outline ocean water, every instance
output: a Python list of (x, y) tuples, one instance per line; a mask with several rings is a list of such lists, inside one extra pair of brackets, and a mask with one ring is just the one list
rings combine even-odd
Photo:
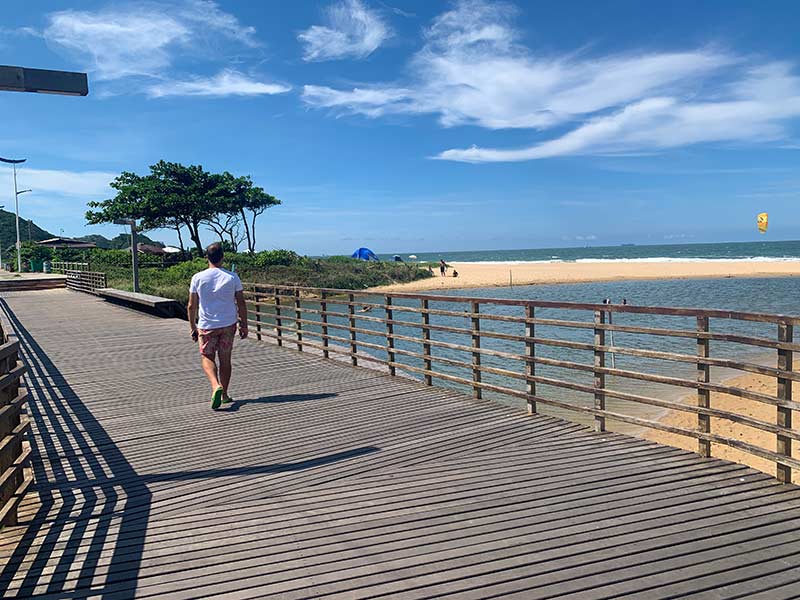
[[(509, 298), (594, 303), (610, 297), (615, 304), (625, 298), (634, 305), (720, 309), (800, 315), (800, 279), (792, 278), (733, 279), (633, 281), (523, 286), (483, 289), (448, 290), (437, 295), (489, 298)], [(663, 351), (693, 356), (697, 350), (694, 338), (677, 338), (616, 332), (613, 341), (615, 346)], [(694, 380), (697, 371), (693, 364), (617, 355), (613, 363), (617, 368)], [(616, 390), (663, 399), (678, 400), (693, 394), (691, 389), (608, 376), (605, 385)], [(777, 354), (763, 348), (732, 343), (711, 341), (710, 356), (776, 366)], [(696, 318), (629, 314), (614, 314), (614, 324), (695, 331)], [(777, 335), (777, 325), (711, 318), (710, 330), (775, 340)], [(536, 326), (537, 337), (589, 343), (593, 341), (593, 330), (543, 326)], [(536, 355), (544, 357), (592, 365), (593, 352), (537, 344)], [(593, 405), (593, 395), (540, 384), (536, 390), (539, 395), (584, 406)], [(608, 398), (606, 407), (626, 414), (647, 418), (660, 418), (664, 409)], [(592, 386), (592, 374), (537, 364), (537, 375)], [(592, 322), (593, 312), (537, 308), (536, 317)], [(385, 324), (358, 318), (358, 328), (375, 331), (375, 335), (358, 334), (359, 340), (385, 347)], [(525, 351), (523, 342), (495, 339), (483, 336), (481, 340), (482, 347), (520, 355)], [(481, 330), (523, 336), (525, 328), (521, 323), (481, 320)], [(483, 355), (482, 365), (523, 373), (523, 362)], [(472, 341), (468, 333), (432, 331), (432, 339), (468, 347)], [(431, 315), (431, 324), (468, 330), (471, 321), (466, 317)], [(483, 373), (483, 381), (521, 391), (525, 390), (525, 382), (515, 378)], [(402, 306), (419, 307), (419, 301), (396, 299), (395, 320), (420, 323), (420, 314), (401, 311)], [(433, 356), (470, 363), (470, 351), (433, 347)], [(480, 311), (501, 315), (523, 315), (522, 307), (484, 305)], [(540, 412), (584, 422), (590, 419), (572, 411), (542, 406)], [(465, 313), (470, 305), (455, 301), (431, 302), (431, 308)], [(437, 364), (435, 370), (471, 380), (471, 369)], [(711, 366), (712, 381), (723, 381), (744, 373)], [(329, 310), (342, 313), (329, 319), (332, 324), (347, 325), (346, 307), (330, 304)], [(484, 392), (484, 396), (522, 408), (524, 401), (492, 392)], [(395, 326), (395, 334), (421, 339), (420, 328)], [(397, 339), (397, 349), (421, 353), (421, 344)], [(421, 368), (421, 360), (398, 354), (396, 361)], [(435, 384), (469, 392), (469, 386), (439, 381)], [(636, 428), (620, 424), (611, 424), (610, 429), (633, 433)], [(376, 349), (359, 350), (385, 360), (386, 353)], [(374, 309), (356, 316), (383, 317), (382, 311)], [(382, 297), (363, 298), (365, 303), (382, 303)], [(346, 332), (331, 328), (330, 334), (346, 338)], [(319, 327), (311, 325), (305, 328), (319, 332)], [(611, 366), (612, 358), (607, 355), (607, 365)], [(408, 376), (420, 378), (409, 371)]]
[[(800, 241), (784, 241), (778, 242), (750, 242), (695, 244), (646, 245), (628, 245), (601, 247), (566, 248), (445, 252), (411, 252), (399, 255), (405, 260), (409, 260), (409, 255), (415, 255), (419, 261), (436, 261), (443, 259), (454, 262), (492, 262), (499, 263), (564, 261), (562, 262), (615, 261), (641, 262), (686, 261), (700, 260), (733, 261), (800, 260)], [(391, 260), (392, 255), (380, 255), (382, 260)]]

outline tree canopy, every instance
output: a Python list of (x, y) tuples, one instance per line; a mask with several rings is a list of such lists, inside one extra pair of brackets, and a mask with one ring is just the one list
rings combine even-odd
[(262, 188), (255, 186), (249, 176), (236, 177), (228, 172), (210, 173), (198, 165), (187, 166), (162, 160), (150, 167), (150, 174), (141, 176), (131, 172), (122, 172), (110, 185), (118, 192), (114, 198), (89, 203), (90, 210), (85, 214), (88, 224), (110, 223), (118, 219), (138, 219), (142, 230), (165, 228), (175, 229), (182, 249), (183, 246), (182, 230), (186, 230), (198, 251), (202, 254), (201, 228), (206, 226), (234, 248), (246, 240), (248, 252), (255, 252), (256, 236), (256, 220), (266, 209), (281, 203), (279, 199), (266, 193)]

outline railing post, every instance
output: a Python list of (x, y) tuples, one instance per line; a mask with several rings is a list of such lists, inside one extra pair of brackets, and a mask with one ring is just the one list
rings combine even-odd
[(323, 291), (322, 290), (320, 303), (321, 317), (322, 340), (323, 348), (323, 357), (327, 359), (329, 356), (328, 345), (329, 347), (328, 329), (327, 301), (326, 303), (327, 292)]
[(396, 369), (394, 365), (395, 360), (393, 326), (392, 319), (393, 321), (392, 298), (389, 294), (384, 297), (385, 302), (386, 324), (387, 355), (389, 363), (389, 373), (392, 377), (396, 375)]
[(261, 308), (260, 304), (261, 298), (257, 290), (258, 290), (257, 285), (253, 284), (253, 290), (255, 305), (255, 315), (257, 323), (256, 328), (256, 337), (258, 341), (262, 341), (261, 328)]
[[(594, 369), (600, 369), (605, 368), (605, 351), (599, 348), (605, 346), (605, 329), (596, 327), (594, 330)], [(594, 387), (596, 390), (594, 396), (594, 404), (596, 410), (605, 410), (605, 393), (602, 391), (605, 387), (605, 374), (598, 370), (594, 370)], [(604, 415), (595, 415), (594, 422), (594, 431), (601, 432), (605, 431), (606, 424)], [(599, 310), (594, 311), (594, 322), (596, 326), (605, 324), (605, 311)]]
[(357, 350), (356, 333), (355, 329), (356, 325), (355, 314), (355, 295), (351, 293), (348, 296), (349, 334), (350, 340), (351, 362), (353, 366), (358, 366)]
[[(16, 468), (7, 484), (5, 494), (0, 495), (0, 508), (4, 508), (7, 502), (14, 502), (13, 494), (23, 482), (24, 474), (21, 468)], [(0, 391), (0, 406), (8, 405), (19, 393), (20, 380), (18, 378)], [(12, 465), (22, 453), (22, 438), (18, 438), (7, 445), (8, 457), (2, 466), (4, 470)], [(5, 423), (4, 432), (0, 432), (0, 436), (9, 435), (21, 422), (19, 407), (17, 410), (9, 414)], [(14, 353), (3, 359), (0, 368), (0, 375), (5, 375), (9, 373), (15, 368), (18, 356)], [(8, 512), (0, 526), (13, 526), (18, 524), (18, 510), (19, 502)], [(4, 334), (0, 333), (0, 344), (7, 341)]]
[(277, 336), (277, 342), (278, 346), (283, 346), (282, 331), (281, 306), (280, 291), (276, 286), (274, 295), (275, 299), (276, 326)]
[(294, 304), (296, 336), (296, 345), (298, 351), (303, 351), (303, 346), (302, 342), (303, 338), (302, 331), (302, 321), (301, 323), (302, 316), (300, 298), (300, 290), (296, 288), (294, 295)]
[(480, 318), (478, 315), (480, 306), (479, 302), (473, 301), (471, 305), (472, 314), (471, 319), (471, 328), (472, 346), (473, 350), (472, 355), (472, 361), (473, 397), (477, 399), (482, 399), (482, 389), (479, 385), (481, 382), (481, 373), (480, 369), (481, 361), (481, 353), (476, 350), (480, 348)]
[(527, 387), (527, 404), (528, 414), (536, 414), (537, 410), (536, 402), (534, 398), (536, 394), (536, 382), (529, 379), (535, 376), (535, 364), (532, 359), (535, 357), (535, 346), (533, 340), (535, 336), (535, 329), (534, 325), (531, 321), (534, 317), (534, 307), (526, 304), (525, 311), (526, 322), (525, 327), (525, 355), (527, 359), (525, 368)]
[[(792, 379), (777, 377), (777, 397), (781, 400), (792, 401)], [(777, 368), (784, 371), (793, 371), (793, 351), (779, 348), (778, 355)], [(777, 425), (788, 429), (792, 429), (792, 408), (777, 406)], [(777, 434), (777, 453), (790, 458), (792, 454), (792, 440), (788, 437)], [(793, 325), (785, 323), (778, 323), (778, 342), (793, 343)], [(792, 472), (791, 467), (778, 464), (776, 476), (781, 483), (792, 483)]]
[(426, 385), (432, 386), (432, 376), (429, 374), (432, 369), (430, 334), (430, 326), (429, 301), (424, 298), (421, 299), (422, 321), (423, 353), (423, 367), (428, 373), (424, 374), (424, 381)]
[[(698, 360), (697, 364), (696, 379), (697, 383), (706, 383), (710, 382), (710, 365), (702, 363)], [(696, 354), (699, 359), (709, 357), (709, 340), (698, 335), (697, 340), (697, 347)], [(697, 389), (698, 407), (703, 408), (710, 408), (710, 390), (706, 389)], [(711, 427), (710, 416), (698, 413), (698, 431), (702, 433), (710, 433)], [(698, 441), (698, 453), (703, 457), (711, 457), (711, 441), (700, 439)], [(697, 333), (709, 333), (709, 318), (705, 316), (697, 316)]]

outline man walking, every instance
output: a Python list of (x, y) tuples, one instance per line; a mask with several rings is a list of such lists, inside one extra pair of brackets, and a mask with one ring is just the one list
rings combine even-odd
[[(231, 361), (232, 349), (238, 321), (240, 338), (244, 338), (248, 336), (247, 313), (242, 284), (238, 276), (234, 273), (222, 268), (223, 252), (220, 243), (213, 243), (207, 247), (206, 251), (209, 267), (193, 276), (191, 281), (188, 308), (188, 314), (192, 339), (199, 342), (202, 367), (210, 383), (212, 391), (211, 407), (215, 410), (224, 402), (230, 402), (231, 398), (228, 394), (232, 368)], [(218, 367), (214, 357), (218, 357)]]

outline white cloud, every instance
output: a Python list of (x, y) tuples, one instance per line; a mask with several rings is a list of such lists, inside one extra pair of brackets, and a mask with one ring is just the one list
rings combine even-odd
[(573, 57), (538, 57), (517, 43), (517, 31), (510, 25), (515, 9), (505, 4), (489, 4), (476, 0), (463, 0), (452, 10), (437, 17), (425, 33), (425, 45), (412, 59), (409, 66), (414, 77), (406, 84), (375, 84), (348, 90), (337, 90), (320, 86), (306, 86), (304, 100), (312, 106), (330, 107), (374, 117), (397, 113), (437, 113), (443, 126), (476, 125), (490, 129), (513, 128), (544, 128), (568, 121), (578, 116), (611, 107), (620, 102), (634, 100), (666, 85), (689, 81), (735, 60), (727, 55), (709, 50), (636, 56), (613, 56), (602, 59)]
[(258, 45), (254, 28), (240, 24), (236, 17), (224, 12), (212, 0), (186, 0), (168, 5), (141, 3), (115, 6), (95, 12), (69, 10), (52, 13), (48, 17), (49, 23), (42, 34), (47, 43), (57, 49), (62, 49), (78, 57), (97, 80), (115, 80), (131, 76), (164, 77), (163, 71), (172, 66), (176, 53), (189, 53), (194, 57), (209, 45), (211, 38), (223, 38), (252, 48)]
[(521, 44), (512, 22), (517, 9), (507, 4), (489, 4), (480, 0), (460, 0), (453, 9), (437, 17), (426, 31), (424, 44), (408, 64), (409, 78), (405, 81), (367, 84), (347, 90), (315, 85), (304, 85), (303, 99), (310, 106), (375, 118), (393, 114), (435, 114), (442, 126), (476, 125), (488, 129), (519, 128), (540, 132), (559, 127), (572, 128), (566, 133), (522, 148), (502, 149), (473, 147), (443, 151), (436, 158), (469, 162), (519, 161), (578, 154), (639, 153), (704, 142), (763, 142), (786, 138), (785, 123), (799, 114), (800, 84), (787, 63), (756, 64), (756, 60), (709, 47), (679, 52), (654, 52), (590, 57), (581, 52), (563, 56), (540, 56)]
[[(71, 196), (92, 199), (105, 197), (113, 191), (108, 184), (116, 177), (117, 173), (94, 171), (76, 171), (22, 168), (17, 168), (18, 189), (25, 189), (29, 188), (33, 190), (32, 194), (52, 194), (62, 196)], [(11, 169), (0, 169), (0, 190), (6, 190), (13, 189), (13, 175)]]
[(153, 98), (172, 96), (203, 96), (210, 97), (271, 95), (284, 93), (290, 91), (291, 87), (282, 84), (259, 81), (234, 70), (226, 69), (212, 77), (198, 77), (183, 81), (175, 81), (156, 84), (148, 87), (147, 94)]
[(751, 70), (741, 80), (730, 85), (727, 97), (706, 101), (688, 101), (675, 97), (657, 97), (630, 104), (615, 113), (593, 118), (562, 136), (522, 149), (503, 150), (474, 147), (462, 150), (447, 150), (436, 158), (468, 162), (506, 162), (532, 160), (559, 156), (645, 149), (662, 149), (709, 142), (766, 142), (780, 139), (785, 135), (784, 124), (788, 119), (800, 117), (800, 78), (792, 75), (788, 64), (775, 63)]
[(326, 10), (327, 25), (314, 25), (298, 35), (298, 40), (304, 44), (304, 61), (320, 61), (345, 58), (365, 58), (383, 44), (393, 33), (378, 13), (367, 8), (361, 0), (343, 0)]

